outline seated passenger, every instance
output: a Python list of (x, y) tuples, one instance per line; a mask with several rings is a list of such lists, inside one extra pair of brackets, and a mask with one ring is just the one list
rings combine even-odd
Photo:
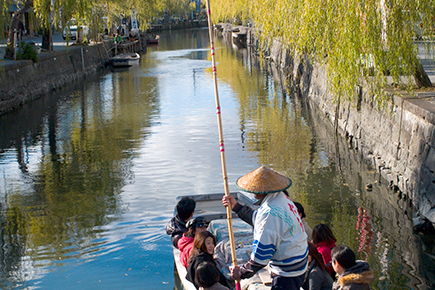
[(309, 265), (306, 274), (304, 283), (302, 287), (305, 290), (331, 290), (332, 288), (333, 281), (324, 264), (323, 259), (321, 255), (317, 250), (313, 243), (308, 242), (309, 250), (308, 257)]
[(297, 208), (302, 221), (302, 223), (304, 227), (304, 229), (307, 235), (307, 240), (310, 241), (312, 240), (312, 230), (310, 226), (308, 224), (305, 219), (306, 215), (304, 211), (304, 209), (302, 205), (298, 202), (294, 202), (294, 203)]
[(373, 272), (370, 268), (368, 263), (364, 261), (356, 261), (354, 252), (348, 247), (344, 246), (336, 246), (332, 251), (332, 266), (335, 272), (339, 275), (336, 282), (333, 283), (333, 290), (368, 290), (370, 289), (369, 285), (374, 278)]
[(220, 272), (212, 262), (203, 262), (198, 265), (196, 270), (195, 277), (195, 283), (200, 286), (198, 290), (229, 290), (229, 288), (219, 283), (220, 276)]
[(196, 204), (196, 202), (191, 198), (187, 197), (183, 197), (177, 204), (176, 209), (177, 207), (177, 215), (170, 220), (166, 227), (166, 233), (171, 236), (171, 240), (174, 247), (178, 248), (177, 244), (179, 239), (182, 237), (183, 233), (187, 231), (186, 224), (187, 221), (192, 218)]
[[(203, 231), (196, 234), (194, 241), (194, 246), (188, 260), (188, 265), (187, 270), (186, 279), (193, 283), (198, 290), (200, 285), (194, 280), (198, 266), (203, 262), (209, 262), (216, 266), (213, 256), (214, 250), (216, 243), (216, 239), (214, 235), (207, 231)], [(228, 287), (228, 283), (225, 278), (221, 272), (219, 272), (219, 283), (224, 286)]]
[(321, 255), (331, 277), (336, 277), (331, 263), (331, 251), (335, 246), (336, 239), (330, 228), (325, 224), (320, 224), (313, 228), (313, 237), (312, 241)]
[(179, 240), (177, 245), (180, 252), (180, 261), (183, 266), (187, 268), (187, 262), (194, 244), (194, 238), (196, 233), (207, 230), (207, 225), (205, 219), (202, 217), (196, 217), (189, 220), (186, 225), (187, 230)]

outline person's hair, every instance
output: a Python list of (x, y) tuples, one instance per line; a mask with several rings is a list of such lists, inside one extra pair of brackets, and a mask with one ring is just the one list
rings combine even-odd
[(321, 255), (318, 251), (314, 244), (310, 242), (308, 242), (309, 251), (308, 256), (309, 254), (312, 258), (314, 262), (319, 268), (327, 273), (328, 273), (328, 271), (324, 263), (323, 259)]
[(194, 227), (190, 227), (192, 228), (188, 228), (188, 230), (183, 234), (187, 237), (194, 238), (196, 230), (196, 228)]
[(185, 220), (187, 220), (191, 216), (194, 211), (196, 204), (195, 200), (189, 197), (183, 197), (177, 204), (176, 209), (177, 207), (177, 212), (180, 219)]
[(322, 242), (327, 242), (328, 244), (332, 240), (336, 243), (336, 239), (330, 228), (325, 224), (319, 224), (313, 228), (312, 235), (312, 239), (314, 244), (316, 245)]
[(345, 269), (348, 269), (352, 267), (356, 264), (356, 260), (354, 252), (348, 247), (346, 246), (337, 246), (332, 249), (331, 254), (332, 261), (336, 261), (339, 265)]
[(204, 217), (195, 217), (191, 219), (186, 223), (187, 231), (186, 233), (185, 231), (185, 236), (188, 237), (194, 237), (196, 233), (197, 228), (200, 227), (205, 227), (207, 226), (206, 221)]
[(299, 213), (301, 214), (302, 218), (305, 218), (306, 216), (306, 214), (305, 214), (303, 206), (298, 202), (294, 202), (294, 203), (297, 208)]
[(208, 288), (212, 286), (218, 282), (220, 278), (220, 274), (219, 271), (213, 263), (209, 262), (203, 262), (198, 265), (198, 266), (195, 273), (195, 280), (196, 284), (204, 288)]
[(194, 242), (192, 249), (188, 258), (188, 264), (199, 254), (203, 252), (207, 253), (206, 244), (205, 246), (205, 241), (208, 237), (212, 237), (215, 247), (216, 245), (216, 239), (214, 235), (208, 231), (202, 231), (195, 234)]

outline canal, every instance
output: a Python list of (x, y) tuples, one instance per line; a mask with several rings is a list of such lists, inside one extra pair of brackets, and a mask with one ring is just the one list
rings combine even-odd
[[(170, 238), (165, 233), (166, 224), (172, 216), (176, 197), (180, 195), (223, 192), (223, 188), (208, 35), (207, 29), (162, 32), (159, 46), (149, 47), (139, 66), (107, 73), (94, 80), (45, 96), (10, 113), (0, 116), (0, 199), (1, 213), (0, 260), (0, 289), (174, 289), (173, 259)], [(264, 69), (244, 51), (233, 51), (217, 39), (215, 44), (227, 163), (230, 190), (235, 191), (237, 178), (263, 164), (287, 175), (294, 181), (289, 195), (304, 205), (308, 223), (313, 227), (321, 222), (330, 225), (340, 244), (349, 245), (360, 259), (368, 260), (375, 273), (372, 289), (433, 289), (435, 285), (434, 239), (413, 235), (409, 201), (397, 194), (371, 169), (360, 160), (357, 148), (350, 148), (346, 139), (336, 135), (331, 125), (313, 108), (297, 96), (290, 94)], [(372, 185), (372, 190), (366, 190), (367, 183)]]

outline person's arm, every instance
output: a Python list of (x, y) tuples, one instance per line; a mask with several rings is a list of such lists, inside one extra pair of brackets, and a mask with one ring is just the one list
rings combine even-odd
[(237, 203), (233, 210), (241, 219), (250, 225), (253, 226), (253, 218), (254, 210), (248, 206), (245, 205), (243, 206)]
[(253, 216), (254, 210), (248, 206), (244, 205), (243, 206), (239, 204), (233, 196), (229, 195), (228, 196), (224, 195), (222, 199), (222, 202), (225, 207), (229, 206), (230, 202), (231, 204), (231, 209), (243, 220), (247, 223), (253, 226)]
[(178, 242), (183, 235), (183, 233), (181, 232), (176, 232), (178, 233), (173, 233), (171, 236), (171, 241), (174, 247), (178, 248)]
[(166, 234), (168, 235), (172, 235), (176, 229), (175, 222), (175, 217), (173, 217), (168, 223), (166, 226)]
[(171, 236), (171, 241), (174, 247), (178, 248), (178, 244), (177, 246), (178, 241), (182, 236), (183, 235), (183, 231), (181, 227), (181, 225), (177, 224), (177, 217), (173, 217), (168, 223), (166, 227), (166, 233)]
[(267, 265), (261, 265), (250, 259), (248, 262), (241, 266), (232, 266), (230, 267), (231, 275), (235, 280), (239, 280), (249, 278), (253, 276), (261, 269)]

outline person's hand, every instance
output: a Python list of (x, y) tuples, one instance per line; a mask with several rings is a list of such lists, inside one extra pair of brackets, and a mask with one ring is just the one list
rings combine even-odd
[(241, 280), (241, 271), (239, 266), (231, 266), (229, 267), (231, 274), (231, 276), (233, 279), (238, 281)]
[(226, 207), (231, 203), (231, 209), (232, 211), (237, 203), (236, 199), (233, 196), (229, 195), (224, 195), (222, 199), (222, 202), (225, 208)]

